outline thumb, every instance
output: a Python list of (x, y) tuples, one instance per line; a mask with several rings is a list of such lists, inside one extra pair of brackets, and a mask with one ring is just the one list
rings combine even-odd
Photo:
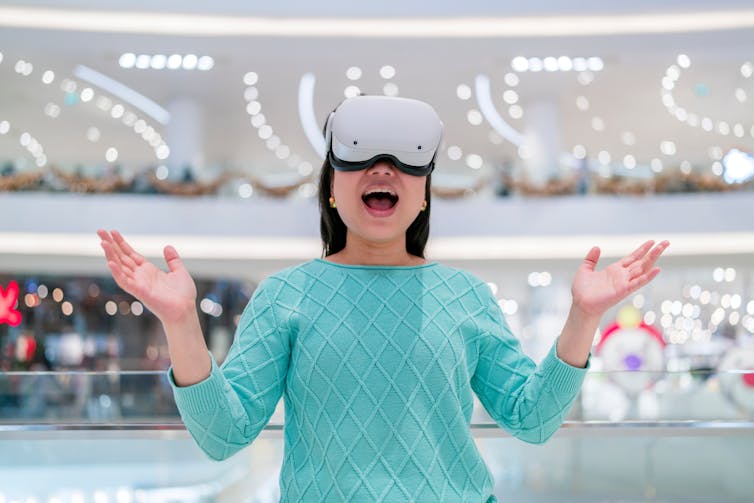
[(591, 271), (594, 271), (600, 256), (601, 251), (599, 247), (595, 246), (590, 249), (585, 258), (582, 266)]
[(168, 245), (163, 249), (165, 260), (171, 272), (175, 272), (179, 269), (184, 269), (183, 265), (177, 251), (172, 246)]

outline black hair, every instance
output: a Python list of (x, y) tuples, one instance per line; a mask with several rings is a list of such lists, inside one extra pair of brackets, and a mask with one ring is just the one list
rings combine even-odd
[[(326, 158), (321, 169), (319, 187), (320, 230), (323, 247), (323, 258), (343, 250), (346, 244), (346, 226), (335, 208), (331, 208), (329, 201), (334, 170)], [(409, 254), (423, 258), (425, 248), (429, 234), (429, 224), (431, 204), (431, 173), (426, 176), (425, 193), (425, 198), (427, 202), (426, 209), (419, 214), (406, 231), (406, 249)]]

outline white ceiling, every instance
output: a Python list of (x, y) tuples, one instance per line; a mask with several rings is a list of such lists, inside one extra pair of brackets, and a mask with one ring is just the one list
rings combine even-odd
[[(507, 141), (498, 146), (489, 141), (490, 125), (470, 126), (465, 117), (470, 108), (477, 108), (475, 98), (463, 102), (456, 97), (456, 88), (461, 82), (472, 86), (478, 73), (491, 77), (492, 96), (499, 111), (520, 132), (527, 129), (527, 107), (545, 100), (558, 105), (560, 148), (569, 152), (575, 144), (585, 145), (590, 157), (605, 149), (617, 160), (631, 153), (641, 165), (656, 157), (674, 166), (686, 159), (705, 169), (710, 166), (709, 147), (754, 149), (753, 128), (754, 78), (745, 79), (739, 70), (743, 62), (753, 58), (754, 28), (727, 30), (580, 37), (456, 37), (432, 38), (252, 36), (209, 37), (35, 29), (5, 26), (0, 31), (0, 119), (12, 123), (11, 134), (0, 136), (0, 160), (31, 156), (18, 144), (18, 133), (28, 131), (43, 145), (49, 162), (66, 166), (76, 163), (102, 163), (108, 146), (119, 148), (121, 162), (135, 169), (157, 161), (151, 150), (126, 127), (89, 103), (66, 108), (58, 82), (81, 63), (122, 82), (165, 107), (177, 97), (196, 100), (203, 115), (204, 141), (202, 147), (207, 165), (239, 168), (255, 172), (292, 171), (291, 167), (268, 150), (251, 125), (245, 109), (243, 75), (251, 70), (259, 74), (259, 100), (268, 123), (293, 152), (316, 166), (320, 161), (303, 133), (298, 114), (298, 86), (302, 75), (311, 71), (317, 78), (313, 105), (319, 121), (343, 98), (347, 68), (358, 65), (364, 72), (357, 84), (367, 94), (381, 93), (384, 81), (377, 72), (383, 64), (395, 66), (400, 95), (424, 99), (435, 106), (444, 121), (446, 145), (459, 145), (464, 153), (479, 153), (490, 165), (517, 158), (516, 148)], [(445, 18), (582, 15), (658, 15), (747, 9), (751, 1), (699, 2), (580, 2), (578, 6), (562, 1), (507, 3), (476, 0), (464, 2), (417, 2), (397, 4), (335, 1), (317, 2), (159, 2), (159, 11), (237, 16), (374, 18)], [(600, 56), (606, 66), (587, 87), (577, 82), (577, 73), (525, 73), (517, 87), (524, 116), (520, 121), (508, 118), (502, 96), (513, 56)], [(691, 56), (691, 67), (683, 72), (674, 92), (677, 102), (690, 112), (746, 127), (743, 138), (695, 129), (670, 116), (661, 103), (661, 78), (680, 52)], [(216, 63), (210, 72), (124, 70), (117, 63), (123, 52), (212, 55)], [(82, 1), (28, 1), (22, 7), (49, 7), (57, 9), (101, 9), (100, 5)], [(156, 11), (152, 1), (108, 2), (108, 11)], [(437, 172), (478, 176), (461, 161), (452, 161), (442, 154)], [(20, 58), (32, 63), (35, 71), (27, 78), (16, 73), (13, 66)], [(664, 157), (659, 147), (664, 139), (676, 142), (678, 155)], [(63, 110), (56, 120), (42, 113), (48, 102), (58, 103)], [(55, 71), (58, 79), (49, 87), (39, 80), (45, 68)], [(103, 133), (98, 143), (87, 141), (85, 133), (93, 125)], [(604, 119), (605, 130), (597, 133), (589, 126), (594, 115)], [(578, 110), (574, 102), (580, 94), (589, 100), (590, 110)], [(624, 132), (634, 133), (636, 144), (628, 147), (621, 140)], [(742, 104), (733, 96), (736, 88), (744, 89), (749, 99)], [(709, 95), (699, 96), (699, 85), (705, 85)], [(0, 9), (14, 4), (0, 1)]]

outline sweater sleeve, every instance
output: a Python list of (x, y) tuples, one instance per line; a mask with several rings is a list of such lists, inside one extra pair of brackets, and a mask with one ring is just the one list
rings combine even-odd
[(562, 424), (577, 395), (589, 366), (589, 361), (585, 368), (577, 368), (562, 361), (556, 354), (557, 340), (538, 366), (521, 349), (519, 341), (513, 335), (496, 300), (485, 283), (476, 285), (477, 296), (483, 301), (484, 307), (477, 320), (480, 336), (478, 361), (471, 385), (485, 409), (496, 422), (514, 436), (529, 443), (541, 444), (551, 437)]
[(290, 353), (289, 344), (289, 320), (281, 313), (282, 309), (271, 299), (275, 292), (268, 279), (259, 284), (243, 312), (230, 349), (222, 366), (218, 367), (211, 354), (211, 374), (205, 380), (190, 386), (180, 387), (176, 385), (171, 367), (168, 374), (178, 409), (186, 428), (202, 450), (212, 459), (221, 460), (229, 457), (253, 441), (268, 422), (282, 394), (287, 373)]

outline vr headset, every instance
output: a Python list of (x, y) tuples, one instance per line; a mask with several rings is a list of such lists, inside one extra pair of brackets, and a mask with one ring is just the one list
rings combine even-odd
[(325, 139), (328, 159), (333, 168), (340, 171), (357, 171), (370, 167), (380, 160), (387, 160), (405, 173), (416, 176), (425, 176), (432, 172), (443, 131), (443, 124), (434, 109), (426, 103), (412, 99), (382, 96), (356, 96), (345, 100), (329, 115), (325, 129)]

